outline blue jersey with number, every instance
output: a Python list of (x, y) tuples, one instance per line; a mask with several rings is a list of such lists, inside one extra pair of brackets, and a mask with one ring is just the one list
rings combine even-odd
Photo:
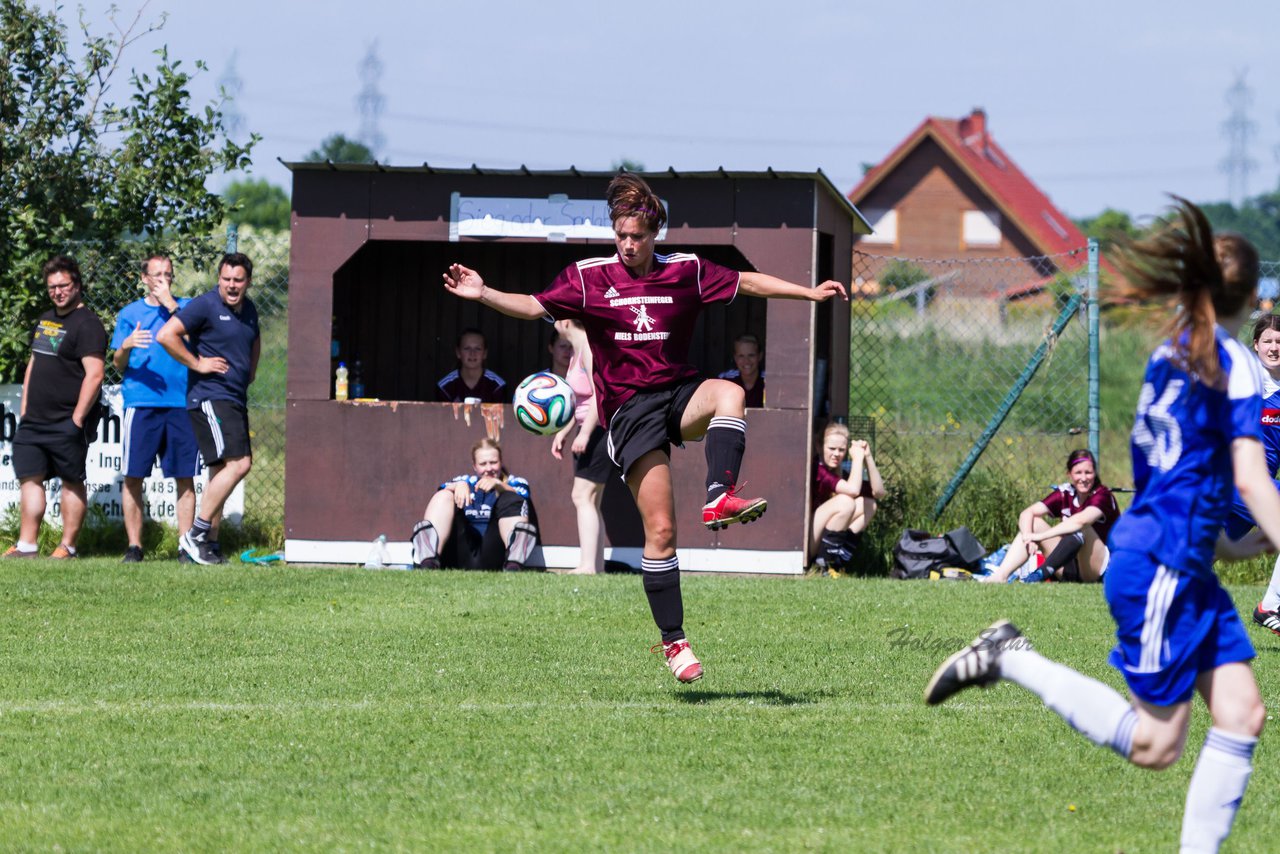
[(1184, 572), (1212, 575), (1215, 543), (1232, 504), (1234, 481), (1230, 445), (1235, 438), (1263, 439), (1260, 425), (1262, 374), (1260, 363), (1245, 347), (1217, 326), (1216, 339), (1223, 380), (1219, 388), (1210, 388), (1185, 369), (1171, 341), (1163, 343), (1150, 357), (1139, 399), (1131, 440), (1135, 493), (1131, 509), (1120, 518), (1111, 534), (1110, 547), (1151, 553), (1164, 566)]

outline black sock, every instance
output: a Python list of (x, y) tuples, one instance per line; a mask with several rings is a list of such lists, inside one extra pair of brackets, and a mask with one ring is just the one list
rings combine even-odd
[(680, 585), (680, 575), (677, 557), (662, 560), (642, 558), (642, 575), (644, 588), (654, 620), (661, 633), (662, 641), (667, 644), (684, 638), (683, 626), (683, 606)]
[(712, 417), (705, 438), (705, 452), (708, 469), (706, 484), (708, 502), (713, 501), (726, 491), (736, 486), (745, 449), (745, 419), (725, 416)]
[(827, 566), (838, 569), (846, 566), (851, 562), (852, 550), (847, 542), (846, 532), (827, 529), (822, 532), (820, 543), (820, 553)]
[(1062, 537), (1057, 545), (1044, 561), (1044, 568), (1046, 573), (1055, 572), (1071, 561), (1082, 547), (1084, 538), (1082, 533), (1077, 532)]

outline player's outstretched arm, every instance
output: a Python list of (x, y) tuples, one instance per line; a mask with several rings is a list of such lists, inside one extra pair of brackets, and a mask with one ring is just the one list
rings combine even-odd
[(1265, 534), (1274, 548), (1280, 548), (1280, 496), (1267, 468), (1264, 449), (1261, 442), (1251, 437), (1241, 437), (1233, 440), (1231, 449), (1235, 484), (1241, 496), (1260, 528)]
[(445, 289), (452, 294), (461, 298), (478, 302), (510, 316), (522, 319), (535, 319), (543, 317), (545, 313), (541, 305), (530, 295), (505, 293), (487, 286), (477, 272), (458, 264), (453, 264), (443, 276)]
[(743, 272), (740, 276), (740, 290), (748, 295), (769, 298), (797, 299), (822, 302), (838, 294), (847, 301), (848, 297), (845, 287), (840, 283), (833, 280), (827, 280), (812, 288), (792, 283), (763, 273)]

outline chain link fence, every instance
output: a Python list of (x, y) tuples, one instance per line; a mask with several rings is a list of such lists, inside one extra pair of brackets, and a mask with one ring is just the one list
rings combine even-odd
[(937, 494), (929, 497), (936, 518), (955, 496), (963, 497), (967, 479), (1042, 482), (1057, 475), (1070, 449), (1089, 446), (1089, 325), (1087, 321), (1088, 253), (1085, 249), (1056, 256), (946, 260), (887, 257), (854, 251), (852, 283), (850, 429), (873, 439), (874, 452), (887, 482), (935, 483)]
[[(261, 351), (256, 378), (249, 390), (249, 411), (255, 464), (244, 484), (244, 523), (271, 534), (279, 529), (282, 546), (285, 463), (285, 421), (289, 239), (288, 232), (257, 231), (247, 227), (230, 228), (225, 238), (210, 238), (195, 251), (181, 255), (170, 252), (174, 266), (173, 294), (180, 297), (194, 297), (216, 286), (216, 264), (226, 251), (243, 252), (255, 263), (250, 294), (260, 315)], [(127, 245), (123, 251), (107, 253), (88, 243), (66, 247), (80, 264), (86, 288), (85, 302), (102, 320), (111, 336), (120, 309), (144, 294), (140, 277), (143, 258), (155, 251), (168, 252), (167, 247), (153, 243)], [(108, 358), (105, 383), (120, 383), (121, 377)]]

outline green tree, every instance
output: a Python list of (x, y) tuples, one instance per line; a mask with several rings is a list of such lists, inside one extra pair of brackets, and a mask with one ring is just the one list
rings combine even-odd
[(1200, 204), (1202, 209), (1215, 229), (1236, 231), (1251, 241), (1257, 247), (1261, 257), (1267, 260), (1280, 259), (1280, 190), (1249, 198), (1239, 209), (1226, 202)]
[(375, 158), (371, 150), (361, 142), (350, 139), (340, 133), (335, 133), (325, 138), (317, 149), (310, 152), (304, 159), (309, 162), (358, 163), (375, 163)]
[(614, 161), (612, 165), (612, 172), (624, 171), (634, 173), (639, 173), (644, 171), (645, 167), (643, 162), (624, 157)]
[(254, 136), (243, 147), (226, 139), (218, 105), (192, 106), (187, 88), (192, 78), (162, 47), (151, 71), (130, 70), (126, 101), (115, 101), (110, 90), (129, 46), (163, 25), (116, 27), (113, 37), (94, 36), (82, 20), (83, 56), (73, 57), (58, 9), (46, 12), (28, 0), (0, 0), (0, 223), (0, 354), (0, 379), (15, 381), (25, 364), (28, 332), (35, 317), (48, 303), (38, 269), (49, 255), (66, 249), (72, 240), (94, 241), (103, 253), (118, 253), (129, 236), (162, 239), (177, 254), (190, 249), (223, 221), (223, 201), (204, 186), (211, 173), (247, 168)]
[(222, 197), (228, 209), (228, 219), (238, 224), (247, 224), (261, 229), (286, 230), (290, 227), (290, 200), (284, 189), (263, 179), (248, 179), (231, 182), (223, 192)]
[(1101, 249), (1105, 251), (1118, 240), (1136, 238), (1141, 231), (1133, 222), (1129, 214), (1108, 207), (1095, 217), (1078, 220), (1077, 224), (1087, 237), (1097, 239)]

